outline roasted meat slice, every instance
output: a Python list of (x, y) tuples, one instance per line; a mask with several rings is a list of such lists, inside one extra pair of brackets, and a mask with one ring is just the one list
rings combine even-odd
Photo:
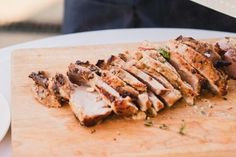
[(126, 71), (121, 68), (117, 66), (113, 66), (109, 64), (105, 63), (105, 61), (103, 60), (99, 60), (96, 65), (101, 68), (105, 70), (109, 70), (112, 74), (116, 76), (122, 80), (126, 83), (126, 85), (133, 87), (138, 93), (137, 100), (138, 105), (139, 103), (139, 107), (141, 111), (147, 111), (152, 105), (152, 103), (150, 99), (149, 98), (147, 91), (147, 86), (141, 82), (132, 75)]
[(105, 71), (105, 70), (101, 72), (101, 76), (102, 80), (112, 87), (113, 88), (123, 97), (129, 96), (134, 99), (136, 99), (137, 98), (139, 93), (133, 88), (125, 83), (125, 82), (115, 75), (108, 71)]
[(112, 110), (103, 100), (99, 99), (99, 97), (98, 93), (94, 92), (89, 92), (86, 90), (86, 86), (79, 86), (75, 88), (71, 93), (70, 103), (69, 103), (72, 110), (75, 115), (79, 120), (81, 124), (87, 126), (87, 127), (95, 125), (103, 120), (107, 117), (112, 113)]
[[(136, 99), (138, 104), (141, 111), (147, 111), (151, 106), (152, 105), (150, 100), (149, 99), (147, 92), (147, 88), (145, 84), (144, 84), (138, 80), (133, 76), (126, 71), (122, 69), (119, 67), (112, 66), (106, 65), (106, 68), (104, 68), (105, 63), (103, 62), (105, 61), (100, 60), (96, 65), (101, 67), (102, 68), (106, 69), (104, 70), (109, 70), (114, 76), (111, 77), (115, 78), (114, 77), (115, 76), (119, 78), (119, 79), (116, 78), (120, 83), (121, 85), (122, 83), (124, 88), (129, 88), (136, 91), (135, 93), (136, 95)], [(112, 81), (113, 83), (118, 81)], [(118, 89), (119, 91), (119, 88)]]
[[(79, 83), (73, 80), (74, 77), (71, 80), (71, 76), (74, 76), (80, 77), (81, 78), (76, 78), (76, 80), (84, 80), (81, 82), (85, 82), (88, 84), (98, 92), (101, 97), (112, 109), (116, 114), (124, 116), (130, 116), (134, 114), (138, 111), (138, 108), (133, 104), (132, 100), (128, 95), (124, 98), (120, 96), (118, 92), (102, 80), (101, 75), (101, 73), (93, 66), (87, 62), (76, 62), (76, 64), (71, 64), (69, 67), (68, 76), (72, 83)], [(72, 66), (72, 71), (71, 69)]]
[(170, 51), (178, 52), (186, 61), (196, 69), (197, 69), (199, 73), (207, 79), (212, 90), (220, 95), (224, 95), (227, 93), (226, 86), (226, 76), (215, 68), (213, 65), (213, 63), (203, 55), (200, 53), (199, 53), (192, 48), (186, 45), (179, 42), (170, 42), (168, 45)]
[(50, 77), (48, 73), (44, 71), (40, 71), (37, 73), (33, 72), (28, 76), (33, 79), (34, 83), (32, 87), (32, 90), (36, 99), (41, 103), (49, 107), (60, 107), (64, 104), (68, 103), (69, 102), (70, 94), (72, 87), (66, 77), (61, 74), (55, 74), (55, 76), (51, 77)]
[(218, 62), (218, 65), (221, 69), (222, 67), (224, 71), (230, 78), (235, 79), (236, 79), (236, 47), (236, 41), (230, 38), (224, 38), (224, 39), (217, 41), (216, 45), (219, 49), (221, 56), (222, 54), (223, 62)]
[(180, 36), (175, 40), (190, 47), (196, 51), (202, 54), (203, 55), (215, 64), (218, 60), (221, 60), (221, 56), (219, 55), (215, 46), (206, 42), (199, 41), (194, 39), (195, 38), (190, 37), (186, 37)]
[(168, 60), (170, 64), (174, 67), (181, 77), (181, 79), (185, 81), (189, 84), (190, 84), (196, 94), (197, 92), (198, 96), (200, 94), (202, 85), (206, 82), (205, 78), (199, 74), (197, 70), (190, 65), (181, 55), (174, 51), (167, 50), (163, 50), (165, 51), (169, 53), (170, 53), (170, 55), (169, 60)]
[(166, 93), (168, 91), (161, 83), (154, 79), (150, 76), (142, 71), (136, 67), (134, 65), (135, 62), (126, 62), (119, 57), (112, 56), (108, 61), (109, 64), (117, 66), (122, 68), (130, 73), (136, 77), (148, 86), (156, 95), (160, 95)]
[(193, 91), (193, 89), (189, 84), (182, 80), (180, 76), (174, 68), (161, 56), (156, 51), (152, 52), (152, 50), (148, 51), (140, 51), (136, 53), (136, 59), (139, 61), (135, 64), (139, 64), (144, 65), (149, 68), (153, 68), (154, 69), (168, 80), (174, 88), (179, 89), (183, 97), (188, 104), (192, 105), (194, 104), (194, 100), (197, 94)]
[(115, 75), (117, 76), (131, 86), (137, 90), (137, 91), (142, 92), (146, 92), (147, 90), (147, 86), (143, 83), (139, 81), (139, 80), (129, 73), (121, 68), (117, 66), (112, 66), (111, 68), (110, 66), (110, 71)]
[(161, 100), (157, 98), (155, 94), (153, 92), (149, 91), (148, 94), (150, 101), (151, 99), (152, 105), (152, 106), (155, 110), (157, 112), (164, 108), (164, 104)]
[(141, 62), (137, 62), (136, 65), (138, 68), (151, 76), (155, 79), (157, 80), (161, 83), (168, 89), (170, 90), (165, 93), (166, 94), (161, 95), (161, 96), (164, 101), (169, 107), (171, 106), (181, 98), (182, 98), (182, 96), (179, 90), (176, 90), (164, 77), (153, 68), (152, 68), (148, 66), (147, 66)]

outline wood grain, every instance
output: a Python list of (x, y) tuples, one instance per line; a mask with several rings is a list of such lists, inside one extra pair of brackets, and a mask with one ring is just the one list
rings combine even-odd
[[(95, 61), (100, 58), (105, 58), (112, 54), (115, 54), (125, 50), (131, 50), (136, 49), (137, 43), (131, 44), (104, 45), (90, 46), (83, 46), (71, 48), (29, 49), (19, 50), (13, 54), (12, 59), (12, 145), (14, 157), (32, 157), (53, 156), (57, 157), (90, 156), (113, 156), (118, 157), (122, 156), (135, 157), (139, 156), (146, 157), (158, 156), (163, 157), (174, 157), (178, 156), (187, 157), (217, 157), (221, 156), (234, 157), (236, 152), (236, 81), (229, 80), (229, 93), (225, 99), (206, 92), (198, 101), (196, 106), (187, 106), (181, 101), (173, 107), (160, 112), (158, 116), (152, 119), (154, 125), (150, 127), (145, 126), (143, 120), (136, 121), (113, 117), (106, 120), (101, 124), (91, 128), (85, 128), (80, 125), (68, 106), (59, 109), (47, 108), (37, 102), (33, 97), (30, 88), (32, 82), (28, 78), (28, 74), (33, 71), (44, 70), (52, 72), (65, 72), (69, 63), (74, 62), (78, 59)], [(183, 123), (185, 123), (184, 136), (178, 133), (180, 128)], [(168, 125), (168, 130), (163, 130), (158, 127), (162, 124)], [(96, 132), (90, 133), (94, 128)]]

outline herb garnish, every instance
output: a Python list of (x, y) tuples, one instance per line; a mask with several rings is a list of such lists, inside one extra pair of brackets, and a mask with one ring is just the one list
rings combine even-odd
[(182, 120), (182, 123), (178, 133), (183, 136), (184, 134), (185, 136), (184, 128), (185, 130), (186, 125), (184, 120)]
[(170, 58), (170, 52), (169, 52), (162, 48), (161, 49), (160, 47), (159, 52), (165, 59), (169, 60)]
[(154, 126), (153, 125), (153, 121), (152, 123), (151, 119), (148, 118), (147, 121), (146, 119), (144, 125), (148, 127)]
[(166, 124), (162, 124), (158, 127), (163, 130), (168, 130), (168, 126)]

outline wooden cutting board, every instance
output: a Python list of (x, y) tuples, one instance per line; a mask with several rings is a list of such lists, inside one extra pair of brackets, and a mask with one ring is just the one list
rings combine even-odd
[[(168, 157), (174, 157), (178, 156), (185, 157), (201, 157), (199, 156), (214, 157), (223, 156), (232, 157), (236, 155), (236, 81), (229, 80), (229, 94), (223, 98), (207, 93), (198, 101), (196, 106), (188, 106), (181, 102), (177, 103), (173, 108), (167, 109), (159, 113), (157, 117), (152, 119), (154, 125), (150, 127), (145, 126), (143, 120), (128, 120), (117, 118), (107, 119), (101, 124), (91, 128), (82, 127), (77, 120), (68, 106), (59, 109), (47, 108), (37, 102), (33, 97), (30, 89), (32, 82), (27, 76), (33, 71), (44, 70), (51, 72), (65, 72), (69, 63), (74, 62), (78, 59), (95, 61), (100, 58), (105, 58), (112, 54), (116, 54), (124, 50), (128, 50), (136, 49), (137, 43), (132, 44), (103, 45), (91, 46), (85, 46), (65, 48), (37, 49), (31, 49), (19, 50), (13, 53), (12, 60), (12, 109), (12, 145), (14, 157), (34, 157), (51, 156), (55, 157), (92, 156), (117, 156), (115, 157), (127, 156), (138, 157), (136, 156), (149, 157), (153, 156)], [(165, 130), (159, 128), (161, 124), (166, 124), (169, 128)], [(182, 125), (185, 125), (182, 136), (179, 132)]]

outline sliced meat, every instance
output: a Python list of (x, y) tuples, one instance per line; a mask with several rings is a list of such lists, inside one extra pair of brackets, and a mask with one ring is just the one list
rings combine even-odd
[(181, 93), (172, 86), (163, 76), (154, 69), (150, 67), (147, 66), (141, 62), (137, 62), (136, 65), (138, 68), (151, 76), (157, 80), (161, 83), (168, 89), (170, 90), (165, 93), (166, 94), (161, 95), (161, 96), (165, 102), (168, 106), (171, 106), (181, 98), (182, 98), (182, 97)]
[(28, 76), (33, 79), (34, 83), (32, 87), (32, 91), (33, 91), (35, 97), (40, 103), (49, 107), (53, 107), (57, 108), (62, 106), (63, 105), (68, 103), (69, 102), (70, 94), (72, 87), (66, 77), (61, 74), (57, 74), (53, 77), (50, 77), (48, 73), (44, 71), (40, 71), (37, 73), (33, 72)]
[(202, 86), (205, 82), (206, 81), (204, 77), (199, 74), (197, 70), (190, 65), (181, 55), (174, 51), (166, 50), (167, 51), (170, 53), (169, 63), (174, 67), (181, 77), (181, 79), (185, 81), (189, 84), (190, 84), (196, 94), (197, 93), (199, 95), (201, 91), (201, 88)]
[[(124, 70), (119, 67), (109, 66), (104, 63), (104, 61), (100, 60), (99, 60), (96, 65), (107, 70), (108, 71), (109, 69), (109, 73), (110, 77), (109, 78), (107, 77), (104, 79), (103, 80), (114, 88), (115, 89), (120, 93), (126, 93), (125, 95), (127, 95), (127, 93), (133, 93), (132, 95), (130, 94), (130, 97), (132, 97), (136, 99), (138, 104), (141, 111), (147, 111), (151, 106), (152, 105), (150, 100), (146, 91), (147, 89), (146, 85), (142, 83), (133, 76)], [(116, 88), (115, 86), (111, 84), (115, 84)], [(120, 92), (118, 91), (123, 90)]]
[[(142, 71), (135, 67), (133, 62), (126, 62), (121, 59), (122, 58), (116, 57), (114, 55), (112, 64), (116, 65), (114, 66), (119, 66), (133, 75), (139, 79), (143, 82), (157, 95), (163, 94), (168, 91), (161, 83), (154, 79), (150, 76)], [(109, 62), (112, 60), (110, 59), (108, 60), (111, 60), (107, 62)]]
[(137, 98), (139, 93), (133, 88), (129, 86), (122, 80), (120, 78), (113, 74), (108, 71), (102, 71), (101, 74), (102, 74), (101, 76), (102, 80), (112, 87), (113, 88), (123, 97), (130, 96), (130, 97), (135, 99), (136, 98)]
[(112, 66), (110, 69), (110, 70), (113, 74), (117, 76), (121, 79), (125, 81), (126, 83), (130, 85), (138, 91), (141, 92), (146, 92), (147, 90), (147, 86), (143, 83), (141, 82), (132, 75), (126, 71), (121, 68), (117, 66)]
[[(76, 76), (81, 77), (76, 79), (77, 80), (85, 80), (82, 82), (87, 82), (90, 86), (96, 90), (102, 98), (113, 110), (116, 114), (123, 116), (130, 116), (134, 114), (138, 111), (138, 108), (133, 104), (132, 99), (128, 96), (124, 98), (121, 97), (118, 92), (111, 87), (101, 79), (100, 75), (96, 68), (90, 67), (89, 68), (90, 64), (88, 65), (83, 62), (77, 62), (77, 64), (72, 66), (70, 64), (69, 68), (68, 75), (70, 79), (70, 76)], [(71, 74), (70, 71), (71, 73), (70, 67), (76, 67), (77, 70), (72, 70), (74, 71), (77, 71), (77, 74)]]
[(82, 125), (87, 126), (87, 127), (95, 125), (99, 123), (107, 117), (112, 113), (112, 109), (102, 100), (97, 98), (100, 96), (95, 92), (91, 93), (91, 92), (86, 91), (85, 86), (79, 86), (73, 90), (71, 94), (70, 103), (69, 103), (72, 110), (75, 115), (79, 120), (81, 124)]
[(177, 42), (170, 42), (168, 45), (170, 51), (178, 52), (186, 61), (196, 69), (197, 69), (199, 73), (207, 79), (209, 83), (212, 90), (220, 95), (224, 95), (227, 93), (226, 86), (226, 76), (215, 68), (213, 65), (213, 63), (203, 55), (199, 53), (190, 47), (184, 44)]
[(193, 105), (194, 103), (195, 98), (197, 94), (194, 92), (192, 87), (187, 83), (183, 81), (182, 80), (180, 76), (174, 68), (162, 57), (157, 53), (154, 53), (150, 51), (141, 51), (137, 54), (140, 56), (142, 56), (142, 58), (137, 62), (141, 62), (139, 63), (142, 64), (150, 68), (152, 68), (154, 69), (168, 80), (171, 84), (173, 86), (179, 90), (180, 90), (181, 93), (183, 97), (188, 104)]
[(204, 42), (196, 40), (195, 39), (191, 37), (187, 37), (179, 36), (176, 40), (181, 43), (186, 45), (190, 47), (196, 51), (202, 54), (203, 55), (215, 64), (218, 60), (221, 60), (221, 56), (219, 55), (215, 46), (206, 42)]
[(154, 108), (156, 112), (157, 112), (164, 108), (164, 104), (161, 100), (157, 98), (155, 94), (153, 92), (149, 91), (148, 94), (150, 100), (151, 100), (153, 108)]
[(224, 39), (217, 41), (216, 46), (218, 47), (221, 54), (224, 62), (219, 62), (221, 63), (217, 65), (222, 68), (223, 68), (224, 71), (230, 78), (235, 79), (236, 79), (236, 47), (236, 41), (230, 38), (224, 38)]

